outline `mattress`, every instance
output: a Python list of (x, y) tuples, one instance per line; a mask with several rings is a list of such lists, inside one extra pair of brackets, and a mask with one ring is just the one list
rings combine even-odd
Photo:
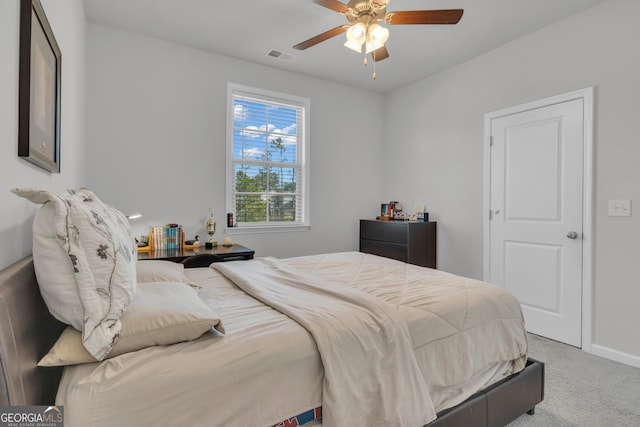
[[(194, 341), (166, 346), (152, 347), (96, 363), (66, 367), (55, 403), (64, 407), (67, 426), (157, 425), (232, 426), (270, 426), (322, 405), (323, 367), (316, 345), (309, 332), (291, 319), (240, 290), (236, 285), (211, 268), (186, 269), (187, 277), (202, 286), (199, 296), (222, 319), (226, 332), (224, 336), (211, 332)], [(503, 289), (478, 281), (367, 254), (352, 252), (292, 258), (283, 261), (294, 268), (374, 295), (394, 307), (407, 323), (418, 364), (437, 411), (455, 405), (487, 385), (522, 369), (526, 360), (526, 336), (519, 304), (512, 295)]]

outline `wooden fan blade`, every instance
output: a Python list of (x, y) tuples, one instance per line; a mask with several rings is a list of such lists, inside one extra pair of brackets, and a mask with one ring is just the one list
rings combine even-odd
[(340, 13), (344, 13), (348, 10), (348, 6), (345, 4), (336, 0), (313, 0), (313, 2), (317, 4)]
[(389, 57), (389, 54), (387, 49), (386, 46), (382, 46), (371, 53), (373, 60), (376, 62), (383, 60)]
[(388, 24), (397, 25), (422, 24), (457, 24), (463, 15), (463, 9), (452, 9), (448, 10), (431, 10), (405, 11), (391, 12), (386, 15), (385, 20)]
[(345, 32), (349, 27), (348, 25), (341, 25), (318, 35), (296, 45), (292, 48), (299, 50), (303, 50), (313, 46)]

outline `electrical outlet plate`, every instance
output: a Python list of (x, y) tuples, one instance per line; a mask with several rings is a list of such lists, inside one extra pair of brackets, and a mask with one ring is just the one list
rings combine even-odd
[(620, 216), (627, 217), (631, 216), (631, 200), (609, 200), (608, 211), (608, 216)]

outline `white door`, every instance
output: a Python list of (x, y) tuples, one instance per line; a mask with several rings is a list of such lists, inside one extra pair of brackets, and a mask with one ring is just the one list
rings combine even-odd
[(490, 119), (490, 210), (489, 233), (490, 244), (489, 281), (513, 292), (522, 304), (527, 331), (580, 347), (582, 336), (582, 293), (584, 126), (584, 99), (580, 98), (530, 109)]

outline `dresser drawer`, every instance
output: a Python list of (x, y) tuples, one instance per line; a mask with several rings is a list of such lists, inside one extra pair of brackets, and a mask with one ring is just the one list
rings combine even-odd
[(362, 252), (385, 257), (394, 259), (405, 262), (408, 262), (408, 250), (407, 245), (401, 244), (378, 241), (366, 239), (360, 239), (360, 252)]
[(377, 221), (366, 221), (364, 220), (360, 222), (360, 238), (365, 239), (401, 244), (405, 245), (408, 244), (408, 223), (403, 222)]

